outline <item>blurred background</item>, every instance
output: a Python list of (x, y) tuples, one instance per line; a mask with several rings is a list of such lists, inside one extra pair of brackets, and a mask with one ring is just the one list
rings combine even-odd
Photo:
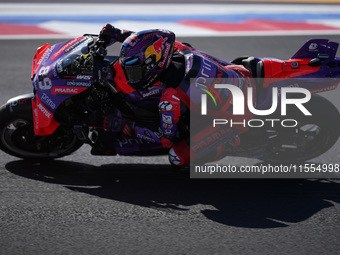
[(104, 24), (110, 23), (119, 28), (135, 31), (153, 28), (162, 28), (172, 30), (178, 36), (238, 36), (291, 35), (334, 34), (340, 34), (340, 0), (287, 0), (275, 1), (271, 0), (259, 1), (230, 1), (226, 0), (196, 1), (187, 0), (183, 1), (162, 1), (144, 0), (110, 1), (106, 0), (96, 1), (80, 1), (74, 0), (68, 1), (64, 0), (56, 2), (50, 0), (31, 1), (1, 0), (0, 5), (0, 39), (26, 38), (47, 38), (72, 37), (86, 33), (98, 33)]

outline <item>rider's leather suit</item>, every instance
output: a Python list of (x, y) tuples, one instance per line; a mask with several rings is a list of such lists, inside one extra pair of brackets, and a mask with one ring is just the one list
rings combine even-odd
[[(197, 92), (202, 94), (211, 89), (218, 93), (219, 97), (215, 94), (211, 93), (219, 103), (218, 107), (208, 104), (208, 116), (215, 118), (231, 118), (232, 98), (229, 90), (224, 89), (214, 90), (214, 84), (231, 84), (240, 88), (246, 96), (248, 86), (253, 86), (250, 72), (242, 66), (228, 63), (176, 41), (171, 64), (167, 70), (162, 74), (158, 82), (146, 90), (138, 91), (130, 87), (124, 82), (124, 86), (118, 87), (125, 95), (125, 100), (137, 106), (147, 109), (153, 109), (160, 112), (160, 126), (139, 125), (137, 122), (134, 128), (134, 136), (153, 143), (160, 143), (165, 147), (170, 148), (169, 159), (172, 164), (178, 166), (184, 166), (205, 158), (211, 161), (219, 159), (225, 151), (237, 146), (239, 142), (238, 134), (245, 132), (247, 128), (241, 125), (231, 128), (227, 125), (221, 125), (213, 128), (211, 123), (204, 128), (200, 129), (194, 134), (191, 129), (190, 135), (183, 136), (184, 125), (189, 123), (190, 111), (200, 114), (197, 100), (200, 100), (200, 96)], [(124, 80), (123, 72), (116, 67), (116, 82)], [(246, 120), (252, 117), (248, 111), (241, 117)], [(218, 133), (218, 139), (211, 139), (211, 135), (215, 138)], [(189, 95), (196, 93), (195, 97)], [(177, 135), (182, 132), (182, 136)]]

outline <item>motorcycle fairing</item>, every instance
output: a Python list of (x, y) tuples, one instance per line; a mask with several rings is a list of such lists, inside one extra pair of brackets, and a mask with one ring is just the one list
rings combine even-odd
[(62, 103), (67, 99), (82, 92), (92, 86), (92, 74), (76, 73), (72, 76), (60, 75), (63, 71), (63, 62), (71, 62), (78, 57), (82, 55), (81, 48), (87, 45), (88, 40), (90, 40), (90, 37), (82, 36), (74, 39), (53, 45), (46, 44), (40, 47), (33, 58), (32, 71), (31, 77), (35, 93), (35, 97), (32, 101), (35, 134), (43, 136), (52, 134), (60, 124), (54, 119), (54, 114), (58, 107)]
[(60, 124), (53, 118), (53, 114), (48, 110), (47, 110), (41, 102), (37, 94), (34, 99), (32, 101), (33, 116), (34, 122), (34, 131), (36, 135), (41, 136), (49, 135), (53, 133), (57, 128)]
[(313, 39), (309, 40), (293, 55), (291, 59), (317, 58), (320, 54), (327, 54), (329, 58), (330, 59), (334, 59), (339, 45), (338, 43), (330, 41), (327, 39)]
[(257, 80), (258, 86), (260, 88), (257, 100), (257, 109), (268, 109), (272, 104), (272, 88), (277, 87), (279, 91), (283, 87), (298, 87), (307, 89), (312, 93), (317, 93), (336, 89), (339, 84), (340, 71), (338, 67), (340, 63), (340, 59), (335, 56), (338, 47), (337, 43), (331, 42), (325, 39), (313, 39), (308, 41), (294, 54), (292, 58), (288, 60), (270, 59), (261, 59), (257, 64), (257, 69), (261, 71), (261, 74)]
[(267, 88), (273, 81), (287, 80), (286, 79), (299, 77), (310, 74), (314, 73), (320, 70), (320, 66), (314, 67), (308, 65), (312, 59), (310, 58), (308, 59), (297, 59), (284, 61), (272, 60), (263, 60), (262, 62), (264, 70), (264, 78), (268, 78), (264, 80), (263, 88)]
[[(340, 62), (339, 58), (336, 57), (336, 53), (338, 48), (338, 43), (330, 41), (326, 39), (313, 39), (308, 41), (295, 53), (291, 59), (282, 61), (283, 60), (271, 59), (264, 59), (258, 64), (263, 66), (264, 74), (264, 78), (263, 89), (273, 85), (281, 87), (288, 83), (293, 83), (290, 79), (294, 79), (294, 82), (309, 90), (313, 93), (335, 89), (338, 85), (338, 80), (331, 81), (331, 79), (340, 77), (340, 72), (335, 68)], [(280, 81), (283, 81), (280, 86), (279, 83)]]
[(32, 65), (31, 78), (32, 80), (35, 73), (36, 73), (39, 67), (42, 62), (42, 61), (45, 56), (46, 52), (50, 50), (51, 46), (47, 43), (38, 48), (36, 53), (33, 58)]

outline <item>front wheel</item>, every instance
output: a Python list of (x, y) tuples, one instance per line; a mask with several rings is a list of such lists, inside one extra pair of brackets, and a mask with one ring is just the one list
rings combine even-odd
[(31, 97), (19, 99), (21, 103), (16, 105), (11, 102), (4, 105), (0, 108), (0, 149), (9, 154), (20, 158), (39, 161), (40, 160), (44, 160), (57, 158), (71, 154), (82, 146), (82, 142), (78, 140), (72, 129), (64, 128), (61, 124), (53, 134), (46, 136), (39, 136), (35, 135), (34, 130), (33, 118), (31, 102)]

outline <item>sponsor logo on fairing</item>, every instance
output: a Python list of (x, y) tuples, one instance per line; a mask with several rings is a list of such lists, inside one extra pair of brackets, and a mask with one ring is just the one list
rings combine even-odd
[(46, 55), (49, 50), (50, 52), (50, 49), (47, 49), (43, 54), (39, 60), (37, 61), (36, 65), (39, 66), (42, 62)]
[(92, 84), (92, 82), (90, 81), (67, 81), (66, 84), (68, 86), (73, 86), (86, 87), (90, 87)]
[(34, 128), (37, 128), (39, 125), (38, 110), (36, 107), (33, 111), (34, 116), (33, 120), (34, 118)]
[(49, 98), (47, 94), (43, 93), (41, 99), (43, 102), (44, 100), (44, 104), (48, 106), (52, 109), (55, 109), (56, 107), (55, 103)]
[(311, 43), (309, 46), (309, 51), (318, 51), (318, 44), (316, 43)]
[(87, 89), (88, 88), (74, 87), (66, 87), (68, 88), (62, 87), (54, 87), (52, 90), (52, 94), (55, 95), (73, 95), (78, 94)]
[(52, 47), (45, 50), (41, 57), (37, 62), (36, 65), (39, 66), (40, 64), (45, 65), (47, 60), (48, 60), (52, 52), (55, 47), (55, 45), (52, 46)]
[(83, 80), (91, 80), (93, 76), (91, 75), (86, 75), (78, 74), (76, 77), (76, 79)]
[(37, 106), (37, 107), (44, 115), (45, 116), (49, 119), (50, 119), (52, 115), (40, 102)]
[(66, 53), (74, 49), (87, 39), (87, 37), (78, 37), (80, 38), (75, 38), (72, 40), (68, 42), (57, 51), (53, 54), (51, 58), (52, 60), (59, 56), (60, 54), (64, 52)]
[(49, 59), (51, 54), (55, 47), (55, 46), (54, 44), (51, 48), (44, 53), (42, 59), (40, 59), (39, 62), (43, 59), (44, 60), (40, 63), (43, 65), (46, 65), (47, 60)]
[(27, 99), (17, 99), (19, 100), (11, 101), (9, 105), (10, 109), (10, 113), (11, 112), (13, 111), (13, 107), (14, 107), (18, 105), (22, 105), (27, 103)]

